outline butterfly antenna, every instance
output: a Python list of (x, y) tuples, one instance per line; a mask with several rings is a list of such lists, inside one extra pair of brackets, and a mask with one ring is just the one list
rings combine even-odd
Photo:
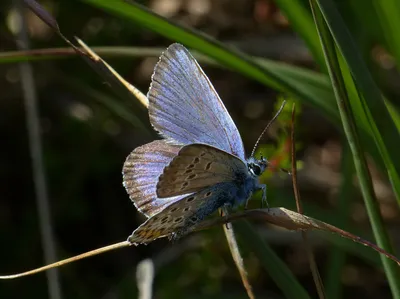
[(261, 140), (261, 139), (264, 134), (269, 128), (271, 125), (276, 119), (279, 115), (283, 109), (286, 103), (286, 100), (284, 100), (281, 106), (275, 115), (270, 121), (264, 129), (258, 138), (254, 146), (250, 156), (253, 157), (255, 151), (258, 145)]

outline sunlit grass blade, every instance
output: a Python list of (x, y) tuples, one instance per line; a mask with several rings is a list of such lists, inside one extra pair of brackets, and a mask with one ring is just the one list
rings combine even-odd
[(321, 11), (329, 29), (348, 66), (360, 96), (354, 99), (358, 99), (358, 104), (352, 99), (352, 107), (357, 115), (364, 115), (368, 122), (372, 136), (378, 148), (386, 169), (399, 205), (400, 205), (400, 155), (398, 155), (398, 143), (400, 139), (400, 134), (385, 104), (385, 100), (381, 92), (374, 81), (367, 67), (363, 61), (355, 43), (334, 4), (331, 0), (318, 0), (317, 3)]
[[(226, 66), (279, 91), (284, 92), (307, 103), (316, 105), (325, 112), (337, 111), (337, 107), (334, 104), (333, 96), (321, 98), (319, 94), (315, 95), (310, 93), (308, 84), (301, 84), (287, 78), (280, 73), (276, 73), (274, 69), (268, 63), (263, 65), (241, 52), (226, 46), (212, 38), (198, 31), (181, 26), (153, 13), (146, 8), (134, 2), (113, 1), (99, 0), (80, 0), (82, 1), (139, 24), (175, 41), (181, 42), (188, 46), (198, 50)], [(361, 121), (362, 135), (363, 139), (368, 144), (367, 148), (378, 164), (383, 168), (376, 146), (371, 135), (371, 128)], [(338, 125), (338, 115), (332, 113), (326, 116)], [(358, 123), (360, 121), (356, 115)]]
[[(359, 142), (358, 131), (354, 118), (342, 73), (343, 69), (341, 69), (338, 58), (338, 53), (331, 33), (318, 7), (316, 0), (310, 0), (311, 6), (324, 53), (335, 94), (345, 133), (352, 153), (356, 171), (359, 181), (361, 190), (377, 244), (386, 251), (390, 253), (394, 252), (387, 232), (384, 227), (383, 221), (374, 191), (369, 171), (364, 154), (364, 150)], [(396, 264), (384, 258), (381, 258), (388, 281), (394, 298), (400, 298), (400, 271)]]
[[(179, 26), (164, 18), (153, 13), (146, 8), (134, 2), (115, 1), (101, 0), (80, 0), (82, 1), (124, 18), (137, 22), (153, 31), (157, 32), (174, 41), (183, 43), (187, 46), (198, 50), (222, 64), (264, 84), (278, 90), (302, 99), (307, 102), (315, 102), (315, 99), (310, 99), (310, 95), (307, 91), (307, 86), (294, 85), (282, 77), (277, 75), (271, 70), (258, 64), (249, 56), (235, 49), (231, 48), (204, 34), (193, 29), (186, 28)], [(333, 100), (329, 103), (334, 107)]]

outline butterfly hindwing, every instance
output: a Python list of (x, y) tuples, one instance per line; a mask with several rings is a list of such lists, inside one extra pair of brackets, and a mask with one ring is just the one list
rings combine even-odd
[(245, 160), (244, 148), (240, 135), (233, 121), (211, 83), (189, 51), (179, 44), (174, 43), (162, 55), (154, 70), (152, 81), (148, 94), (150, 120), (155, 129), (165, 137), (171, 138), (185, 145), (193, 143), (205, 143), (221, 149)]
[(164, 167), (168, 165), (178, 153), (182, 146), (169, 143), (165, 140), (157, 140), (136, 148), (127, 158), (123, 166), (123, 184), (132, 201), (137, 209), (148, 217), (155, 215), (170, 204), (182, 198), (184, 196), (179, 196), (159, 199), (156, 194), (156, 189), (157, 179), (163, 171)]
[(160, 198), (175, 196), (199, 191), (204, 188), (223, 182), (240, 182), (241, 178), (245, 176), (247, 172), (247, 167), (245, 163), (237, 157), (215, 147), (204, 144), (193, 144), (182, 147), (177, 156), (173, 158), (169, 165), (165, 167), (163, 172), (158, 179), (157, 190), (157, 196)]
[(219, 183), (196, 193), (188, 195), (180, 200), (170, 205), (159, 213), (150, 218), (135, 230), (128, 239), (132, 243), (140, 244), (141, 243), (148, 243), (160, 237), (168, 235), (173, 238), (176, 239), (188, 233), (200, 222), (208, 216), (224, 205), (231, 205), (234, 199), (236, 185), (232, 183)]

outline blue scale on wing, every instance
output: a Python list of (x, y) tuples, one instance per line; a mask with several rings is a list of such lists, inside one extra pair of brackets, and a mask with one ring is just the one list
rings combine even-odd
[(245, 159), (243, 144), (239, 132), (221, 100), (210, 82), (192, 55), (181, 44), (173, 44), (163, 53), (155, 68), (152, 78), (152, 82), (148, 93), (150, 121), (156, 130), (166, 138), (171, 138), (183, 144), (200, 143), (205, 143), (221, 149), (238, 157), (243, 160)]
[(123, 166), (123, 184), (132, 201), (137, 209), (148, 217), (155, 215), (171, 204), (183, 198), (183, 196), (177, 196), (162, 198), (158, 198), (156, 191), (157, 178), (162, 174), (163, 170), (173, 159), (178, 153), (182, 146), (174, 144), (166, 140), (157, 140), (136, 148), (127, 158)]

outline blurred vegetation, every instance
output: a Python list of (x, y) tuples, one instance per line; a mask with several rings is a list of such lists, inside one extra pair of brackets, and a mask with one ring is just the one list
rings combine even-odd
[[(205, 33), (223, 43), (218, 45), (152, 22), (148, 15), (119, 8), (118, 1), (91, 0), (79, 1), (40, 1), (56, 18), (64, 35), (68, 37), (78, 36), (92, 47), (108, 46), (97, 50), (122, 76), (146, 94), (153, 68), (161, 51), (171, 43), (177, 41), (196, 49), (221, 64), (215, 65), (201, 55), (199, 60), (223, 101), (241, 133), (247, 152), (251, 151), (256, 139), (276, 109), (276, 101), (283, 93), (298, 104), (297, 141), (300, 164), (299, 185), (306, 214), (374, 241), (369, 218), (352, 165), (352, 159), (342, 127), (319, 39), (307, 1), (261, 0), (157, 0), (140, 2), (157, 14)], [(44, 56), (32, 63), (38, 96), (44, 160), (58, 257), (63, 258), (125, 239), (145, 218), (133, 207), (122, 185), (121, 168), (125, 157), (136, 147), (158, 138), (147, 121), (147, 112), (136, 103), (122, 99), (78, 56), (63, 55), (63, 50), (57, 55)], [(340, 1), (313, 1), (323, 6), (334, 2), (355, 43), (341, 43), (347, 36), (341, 28), (340, 18), (334, 15), (329, 24), (342, 55), (338, 55), (343, 78), (361, 136), (361, 144), (366, 153), (381, 214), (395, 250), (400, 248), (399, 229), (400, 223), (398, 198), (400, 186), (396, 180), (400, 166), (396, 151), (399, 146), (400, 39), (395, 33), (400, 21), (400, 6), (393, 0), (374, 3), (362, 0)], [(247, 298), (221, 228), (190, 235), (175, 244), (160, 239), (147, 246), (132, 247), (74, 263), (60, 269), (63, 298), (137, 298), (135, 270), (137, 265), (144, 258), (152, 258), (155, 265), (154, 298)], [(7, 53), (16, 49), (14, 5), (3, 1), (0, 5), (0, 64), (0, 124), (2, 140), (0, 199), (1, 273), (12, 273), (40, 266), (44, 263), (33, 182), (20, 73), (16, 62), (26, 60), (28, 56)], [(329, 298), (398, 298), (390, 288), (378, 254), (368, 248), (331, 235), (309, 234)], [(275, 268), (269, 269), (265, 243), (269, 244), (312, 298), (317, 297), (300, 234), (254, 223), (255, 236), (248, 224), (237, 224), (239, 242), (256, 298), (284, 298), (288, 294), (276, 283)], [(45, 298), (47, 294), (46, 275), (38, 275), (0, 283), (0, 294), (5, 298)], [(32, 50), (67, 46), (46, 24), (27, 10), (25, 14)], [(295, 209), (290, 177), (270, 171), (263, 179), (268, 183), (268, 204)], [(288, 168), (287, 135), (275, 126), (258, 151)], [(376, 90), (384, 94), (397, 127), (393, 125), (381, 101), (374, 102)], [(237, 48), (251, 56), (263, 58), (256, 63), (249, 58), (225, 51), (221, 45)], [(290, 105), (280, 119), (281, 127), (287, 125)], [(364, 64), (357, 60), (355, 49), (359, 50)], [(260, 207), (259, 196), (249, 206)], [(379, 134), (374, 136), (373, 124)], [(294, 285), (287, 283), (287, 290)]]

